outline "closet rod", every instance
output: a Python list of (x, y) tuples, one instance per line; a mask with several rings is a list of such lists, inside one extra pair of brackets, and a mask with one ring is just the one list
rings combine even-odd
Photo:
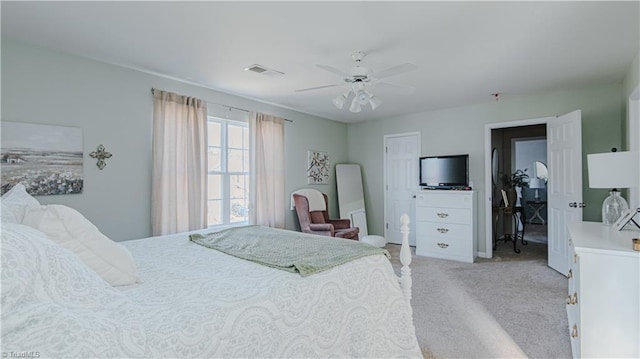
[[(230, 109), (234, 109), (240, 111), (242, 111), (247, 113), (251, 112), (249, 110), (232, 106), (221, 104), (209, 101), (205, 101), (209, 104), (211, 104), (223, 107)], [(288, 119), (284, 118), (284, 122), (285, 121), (293, 123), (295, 121)], [(154, 94), (155, 89), (152, 88), (151, 91), (152, 94)]]

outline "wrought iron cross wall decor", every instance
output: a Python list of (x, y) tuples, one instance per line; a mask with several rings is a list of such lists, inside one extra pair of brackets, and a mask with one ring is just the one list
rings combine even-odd
[(106, 166), (106, 162), (103, 160), (113, 157), (111, 153), (105, 151), (105, 147), (101, 144), (97, 147), (97, 150), (93, 152), (90, 153), (90, 157), (98, 159), (97, 163), (97, 167), (101, 170)]

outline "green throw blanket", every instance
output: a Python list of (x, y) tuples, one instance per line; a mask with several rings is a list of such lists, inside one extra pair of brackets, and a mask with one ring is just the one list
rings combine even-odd
[(217, 232), (206, 234), (193, 234), (189, 236), (189, 240), (197, 244), (243, 259), (271, 267), (299, 274), (303, 277), (329, 269), (359, 258), (372, 255), (383, 254), (389, 257), (389, 251), (363, 243), (351, 240), (327, 237), (260, 226), (247, 226), (230, 228)]

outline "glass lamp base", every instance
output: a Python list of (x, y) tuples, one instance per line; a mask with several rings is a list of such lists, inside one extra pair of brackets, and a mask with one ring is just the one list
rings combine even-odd
[(610, 194), (604, 201), (602, 207), (602, 220), (604, 225), (613, 225), (616, 221), (623, 213), (625, 211), (629, 209), (627, 201), (621, 196), (620, 192), (614, 190), (609, 192)]

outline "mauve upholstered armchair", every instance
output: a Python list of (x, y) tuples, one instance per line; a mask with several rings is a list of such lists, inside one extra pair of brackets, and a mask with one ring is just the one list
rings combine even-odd
[(327, 195), (323, 193), (323, 195), (327, 209), (323, 211), (309, 211), (309, 203), (306, 196), (297, 194), (293, 194), (295, 206), (302, 232), (327, 236), (358, 240), (359, 229), (356, 227), (351, 227), (350, 219), (330, 219), (328, 212), (328, 199)]

